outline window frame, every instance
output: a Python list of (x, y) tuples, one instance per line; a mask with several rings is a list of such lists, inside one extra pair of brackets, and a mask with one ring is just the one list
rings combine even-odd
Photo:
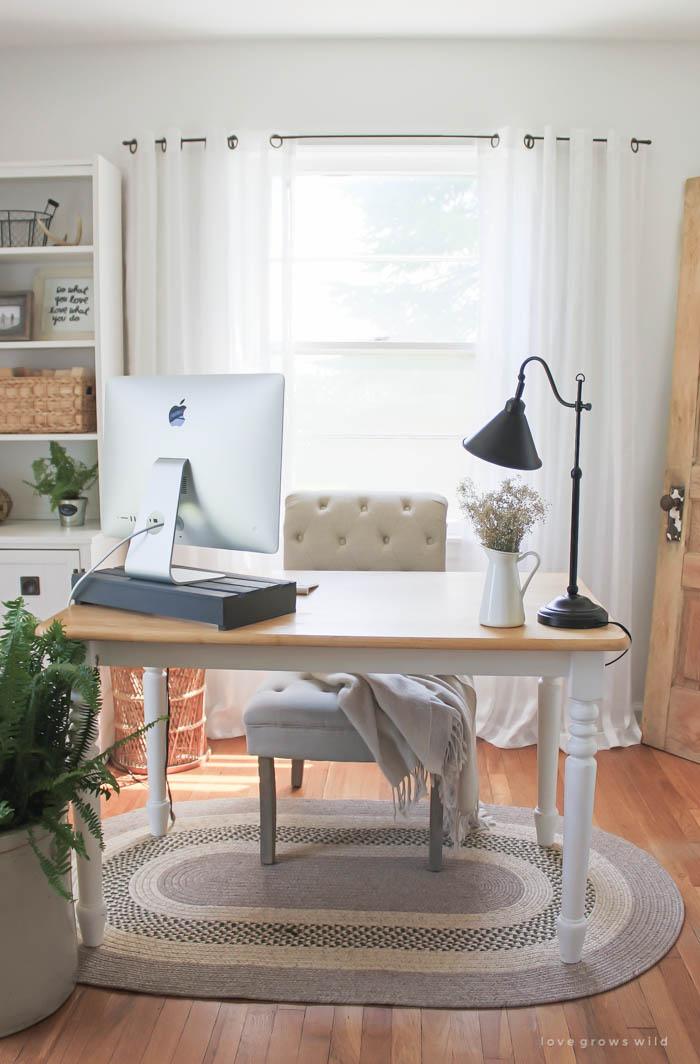
[[(313, 145), (296, 144), (291, 183), (303, 176), (360, 178), (374, 176), (411, 178), (451, 176), (477, 176), (478, 155), (475, 144), (462, 141), (444, 141), (438, 147), (409, 139), (382, 143), (374, 139), (352, 138), (352, 144), (344, 147), (332, 140), (315, 140)], [(316, 347), (317, 352), (323, 347), (331, 350), (341, 347), (349, 353), (350, 349), (361, 353), (365, 348), (381, 346), (383, 350), (408, 350), (412, 349), (448, 351), (476, 347), (476, 340), (433, 343), (427, 340), (416, 342), (372, 340), (350, 341), (321, 340), (316, 341), (291, 338), (292, 353)], [(293, 272), (296, 264), (331, 263), (427, 263), (464, 264), (469, 260), (463, 255), (447, 254), (299, 255), (289, 255), (289, 269)], [(291, 204), (290, 209), (293, 217), (295, 208)], [(276, 255), (272, 261), (280, 261)]]
[[(349, 150), (339, 152), (337, 143), (307, 147), (297, 146), (289, 189), (291, 196), (287, 210), (294, 214), (294, 180), (306, 176), (351, 177), (379, 176), (392, 177), (477, 176), (477, 155), (475, 147), (458, 143), (453, 148), (417, 146), (413, 141), (398, 149), (393, 143), (390, 149), (365, 142), (365, 152), (357, 150), (357, 143)], [(429, 358), (431, 354), (463, 356), (470, 368), (476, 365), (478, 339), (432, 342), (426, 339), (415, 342), (377, 339), (355, 340), (303, 340), (288, 336), (287, 343), (293, 364), (300, 366), (305, 358), (343, 356), (361, 359), (365, 356), (397, 358)], [(455, 441), (455, 432), (422, 432), (411, 430), (410, 424), (403, 432), (372, 432), (314, 431), (313, 426), (304, 429), (296, 422), (295, 430), (306, 443), (324, 442), (390, 440), (420, 443), (424, 441)], [(292, 272), (297, 263), (362, 261), (373, 262), (433, 262), (462, 264), (468, 261), (468, 256), (451, 254), (401, 255), (292, 255), (285, 261)], [(451, 512), (450, 526), (461, 524)]]

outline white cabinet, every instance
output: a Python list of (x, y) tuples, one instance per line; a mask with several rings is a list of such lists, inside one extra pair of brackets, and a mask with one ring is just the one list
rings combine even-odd
[(65, 607), (71, 571), (80, 569), (80, 552), (75, 550), (17, 550), (5, 549), (0, 551), (0, 595), (2, 602), (22, 596), (28, 609), (41, 620), (51, 616)]
[[(107, 160), (99, 155), (88, 161), (74, 162), (0, 164), (0, 208), (42, 209), (49, 197), (60, 204), (51, 225), (51, 232), (73, 238), (79, 213), (83, 224), (82, 242), (79, 246), (0, 247), (0, 294), (32, 290), (36, 269), (50, 267), (50, 272), (82, 270), (92, 274), (94, 295), (94, 338), (0, 341), (0, 367), (35, 370), (86, 367), (95, 373), (97, 405), (97, 432), (75, 434), (2, 434), (0, 422), (0, 485), (13, 497), (12, 519), (0, 525), (0, 602), (18, 596), (18, 577), (34, 575), (26, 569), (28, 561), (42, 567), (41, 594), (27, 597), (27, 604), (36, 613), (46, 616), (66, 603), (72, 570), (89, 565), (90, 541), (99, 531), (99, 481), (88, 493), (88, 518), (92, 520), (85, 529), (72, 531), (73, 538), (68, 542), (55, 514), (50, 512), (47, 500), (35, 495), (26, 481), (32, 481), (31, 461), (48, 455), (48, 440), (59, 439), (72, 455), (90, 465), (99, 460), (103, 427), (102, 416), (105, 379), (123, 373), (121, 172)], [(18, 556), (17, 551), (39, 552)]]
[(28, 609), (40, 619), (46, 619), (65, 607), (70, 589), (72, 572), (88, 568), (91, 563), (91, 544), (98, 532), (97, 522), (90, 522), (83, 529), (58, 530), (45, 527), (47, 523), (42, 521), (9, 521), (0, 527), (0, 603), (22, 596)]

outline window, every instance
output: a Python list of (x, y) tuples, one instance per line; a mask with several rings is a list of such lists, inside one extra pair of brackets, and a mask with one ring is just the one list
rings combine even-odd
[(293, 486), (297, 488), (332, 487), (366, 489), (438, 490), (454, 500), (456, 484), (465, 471), (460, 443), (470, 421), (469, 404), (475, 390), (475, 347), (478, 303), (478, 219), (474, 152), (466, 146), (445, 151), (414, 147), (379, 150), (358, 145), (340, 155), (335, 147), (299, 151), (291, 201), (291, 336), (295, 373)]

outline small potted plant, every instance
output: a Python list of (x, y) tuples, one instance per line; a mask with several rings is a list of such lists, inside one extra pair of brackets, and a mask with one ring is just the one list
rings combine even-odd
[(0, 937), (4, 959), (0, 982), (0, 1037), (33, 1024), (58, 1008), (74, 989), (77, 972), (77, 941), (70, 883), (71, 853), (86, 856), (83, 832), (68, 822), (69, 803), (78, 812), (86, 829), (103, 844), (100, 820), (86, 800), (87, 796), (109, 796), (119, 785), (106, 765), (111, 749), (95, 757), (87, 756), (97, 735), (100, 701), (98, 671), (84, 664), (84, 644), (66, 639), (61, 623), (55, 620), (43, 634), (37, 634), (37, 620), (25, 608), (22, 598), (7, 603), (0, 641)]
[(92, 467), (70, 456), (62, 445), (54, 440), (49, 442), (50, 457), (38, 459), (32, 462), (34, 482), (24, 481), (38, 494), (49, 498), (51, 512), (58, 510), (61, 525), (65, 527), (82, 526), (85, 521), (87, 499), (82, 493), (94, 484), (97, 478), (97, 462)]
[[(479, 618), (482, 624), (493, 627), (514, 627), (524, 624), (523, 596), (540, 563), (539, 555), (533, 551), (520, 554), (520, 548), (524, 538), (538, 522), (544, 521), (549, 505), (543, 501), (537, 492), (517, 478), (506, 478), (496, 490), (480, 492), (475, 483), (469, 477), (458, 484), (458, 497), (461, 510), (470, 521), (487, 554), (489, 563)], [(517, 567), (518, 563), (530, 556), (537, 560), (522, 588)]]

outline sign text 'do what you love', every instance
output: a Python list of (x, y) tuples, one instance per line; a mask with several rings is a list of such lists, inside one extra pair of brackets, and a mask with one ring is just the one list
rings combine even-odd
[(94, 286), (92, 277), (67, 274), (63, 277), (55, 276), (43, 276), (43, 289), (41, 295), (41, 313), (39, 329), (41, 339), (82, 338), (88, 339), (94, 335)]

